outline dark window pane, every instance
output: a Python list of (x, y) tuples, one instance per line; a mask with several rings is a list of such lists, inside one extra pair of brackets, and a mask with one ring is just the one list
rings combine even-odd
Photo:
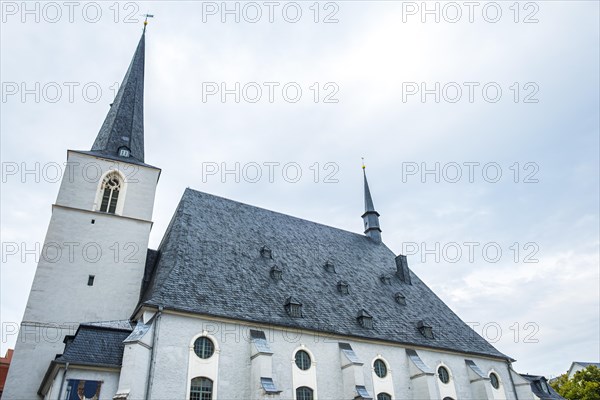
[(446, 384), (449, 382), (449, 373), (447, 369), (445, 367), (441, 366), (438, 369), (438, 376), (440, 380), (441, 381)]
[(108, 205), (110, 197), (111, 191), (111, 190), (107, 188), (105, 189), (104, 189), (102, 201), (100, 209), (100, 211), (105, 212), (108, 210)]
[(377, 376), (381, 378), (384, 378), (387, 374), (387, 368), (385, 364), (382, 360), (379, 359), (374, 361), (374, 370)]
[(492, 385), (495, 389), (499, 389), (499, 381), (498, 377), (495, 373), (491, 373), (490, 376), (490, 380)]
[(110, 204), (108, 212), (111, 213), (115, 213), (119, 192), (118, 190), (113, 190), (110, 202)]
[(197, 356), (203, 359), (208, 359), (213, 355), (214, 351), (214, 344), (209, 338), (205, 337), (199, 337), (194, 343), (194, 350)]
[(191, 380), (190, 396), (190, 400), (212, 400), (213, 383), (210, 379), (202, 377), (198, 377)]
[(302, 350), (301, 350), (296, 353), (295, 358), (295, 362), (298, 367), (302, 370), (307, 370), (309, 369), (311, 365), (311, 361), (310, 357), (308, 353)]
[(296, 389), (296, 399), (299, 400), (313, 400), (313, 390), (307, 387), (301, 387)]

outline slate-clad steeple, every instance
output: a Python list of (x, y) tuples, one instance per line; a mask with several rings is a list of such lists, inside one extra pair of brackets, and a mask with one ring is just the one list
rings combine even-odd
[(132, 60), (113, 103), (93, 145), (91, 150), (110, 156), (130, 157), (140, 162), (144, 162), (144, 133), (143, 110), (145, 39), (145, 26), (144, 31), (139, 42)]
[(366, 175), (365, 167), (363, 164), (364, 190), (365, 208), (365, 212), (362, 216), (364, 223), (365, 229), (364, 233), (378, 243), (381, 242), (381, 230), (379, 224), (379, 213), (375, 210), (368, 183)]

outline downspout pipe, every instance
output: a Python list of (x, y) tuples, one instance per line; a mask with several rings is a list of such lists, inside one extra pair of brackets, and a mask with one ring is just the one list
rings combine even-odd
[(163, 306), (159, 306), (158, 311), (156, 315), (154, 324), (152, 345), (149, 364), (148, 372), (146, 389), (144, 398), (147, 400), (150, 400), (151, 396), (151, 391), (154, 372), (155, 360), (156, 347), (158, 339), (159, 328), (160, 320), (163, 310)]
[(514, 380), (512, 376), (513, 369), (512, 368), (511, 362), (508, 360), (507, 359), (507, 363), (509, 375), (511, 383), (515, 397), (516, 400), (519, 400), (515, 385)]
[(58, 394), (58, 399), (62, 398), (62, 392), (64, 384), (68, 370), (69, 366), (69, 362), (66, 362), (65, 367), (65, 369), (62, 378)]

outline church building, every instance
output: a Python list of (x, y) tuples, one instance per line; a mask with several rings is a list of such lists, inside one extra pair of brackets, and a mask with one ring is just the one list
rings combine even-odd
[[(190, 189), (185, 190), (157, 250), (148, 248), (155, 194), (161, 170), (145, 162), (143, 105), (145, 50), (145, 28), (119, 91), (90, 150), (67, 150), (68, 173), (63, 177), (28, 300), (4, 393), (4, 399), (197, 400), (269, 399), (310, 400), (498, 399), (524, 400), (561, 398), (547, 385), (533, 390), (532, 382), (511, 369), (512, 358), (501, 353), (466, 324), (411, 270), (406, 256), (394, 254), (383, 242), (379, 218), (363, 167), (364, 189), (363, 233), (350, 232)], [(68, 252), (70, 246), (89, 246), (89, 251)], [(99, 172), (93, 180), (86, 172), (91, 164)], [(103, 249), (97, 257), (94, 248)], [(43, 332), (57, 332), (51, 337)]]

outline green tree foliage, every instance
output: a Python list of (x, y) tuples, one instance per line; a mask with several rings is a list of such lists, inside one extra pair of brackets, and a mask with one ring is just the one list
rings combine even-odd
[(551, 385), (561, 396), (568, 400), (600, 400), (600, 370), (595, 366), (591, 365), (580, 371), (576, 372), (572, 379), (568, 379), (567, 374), (563, 374), (555, 381)]

